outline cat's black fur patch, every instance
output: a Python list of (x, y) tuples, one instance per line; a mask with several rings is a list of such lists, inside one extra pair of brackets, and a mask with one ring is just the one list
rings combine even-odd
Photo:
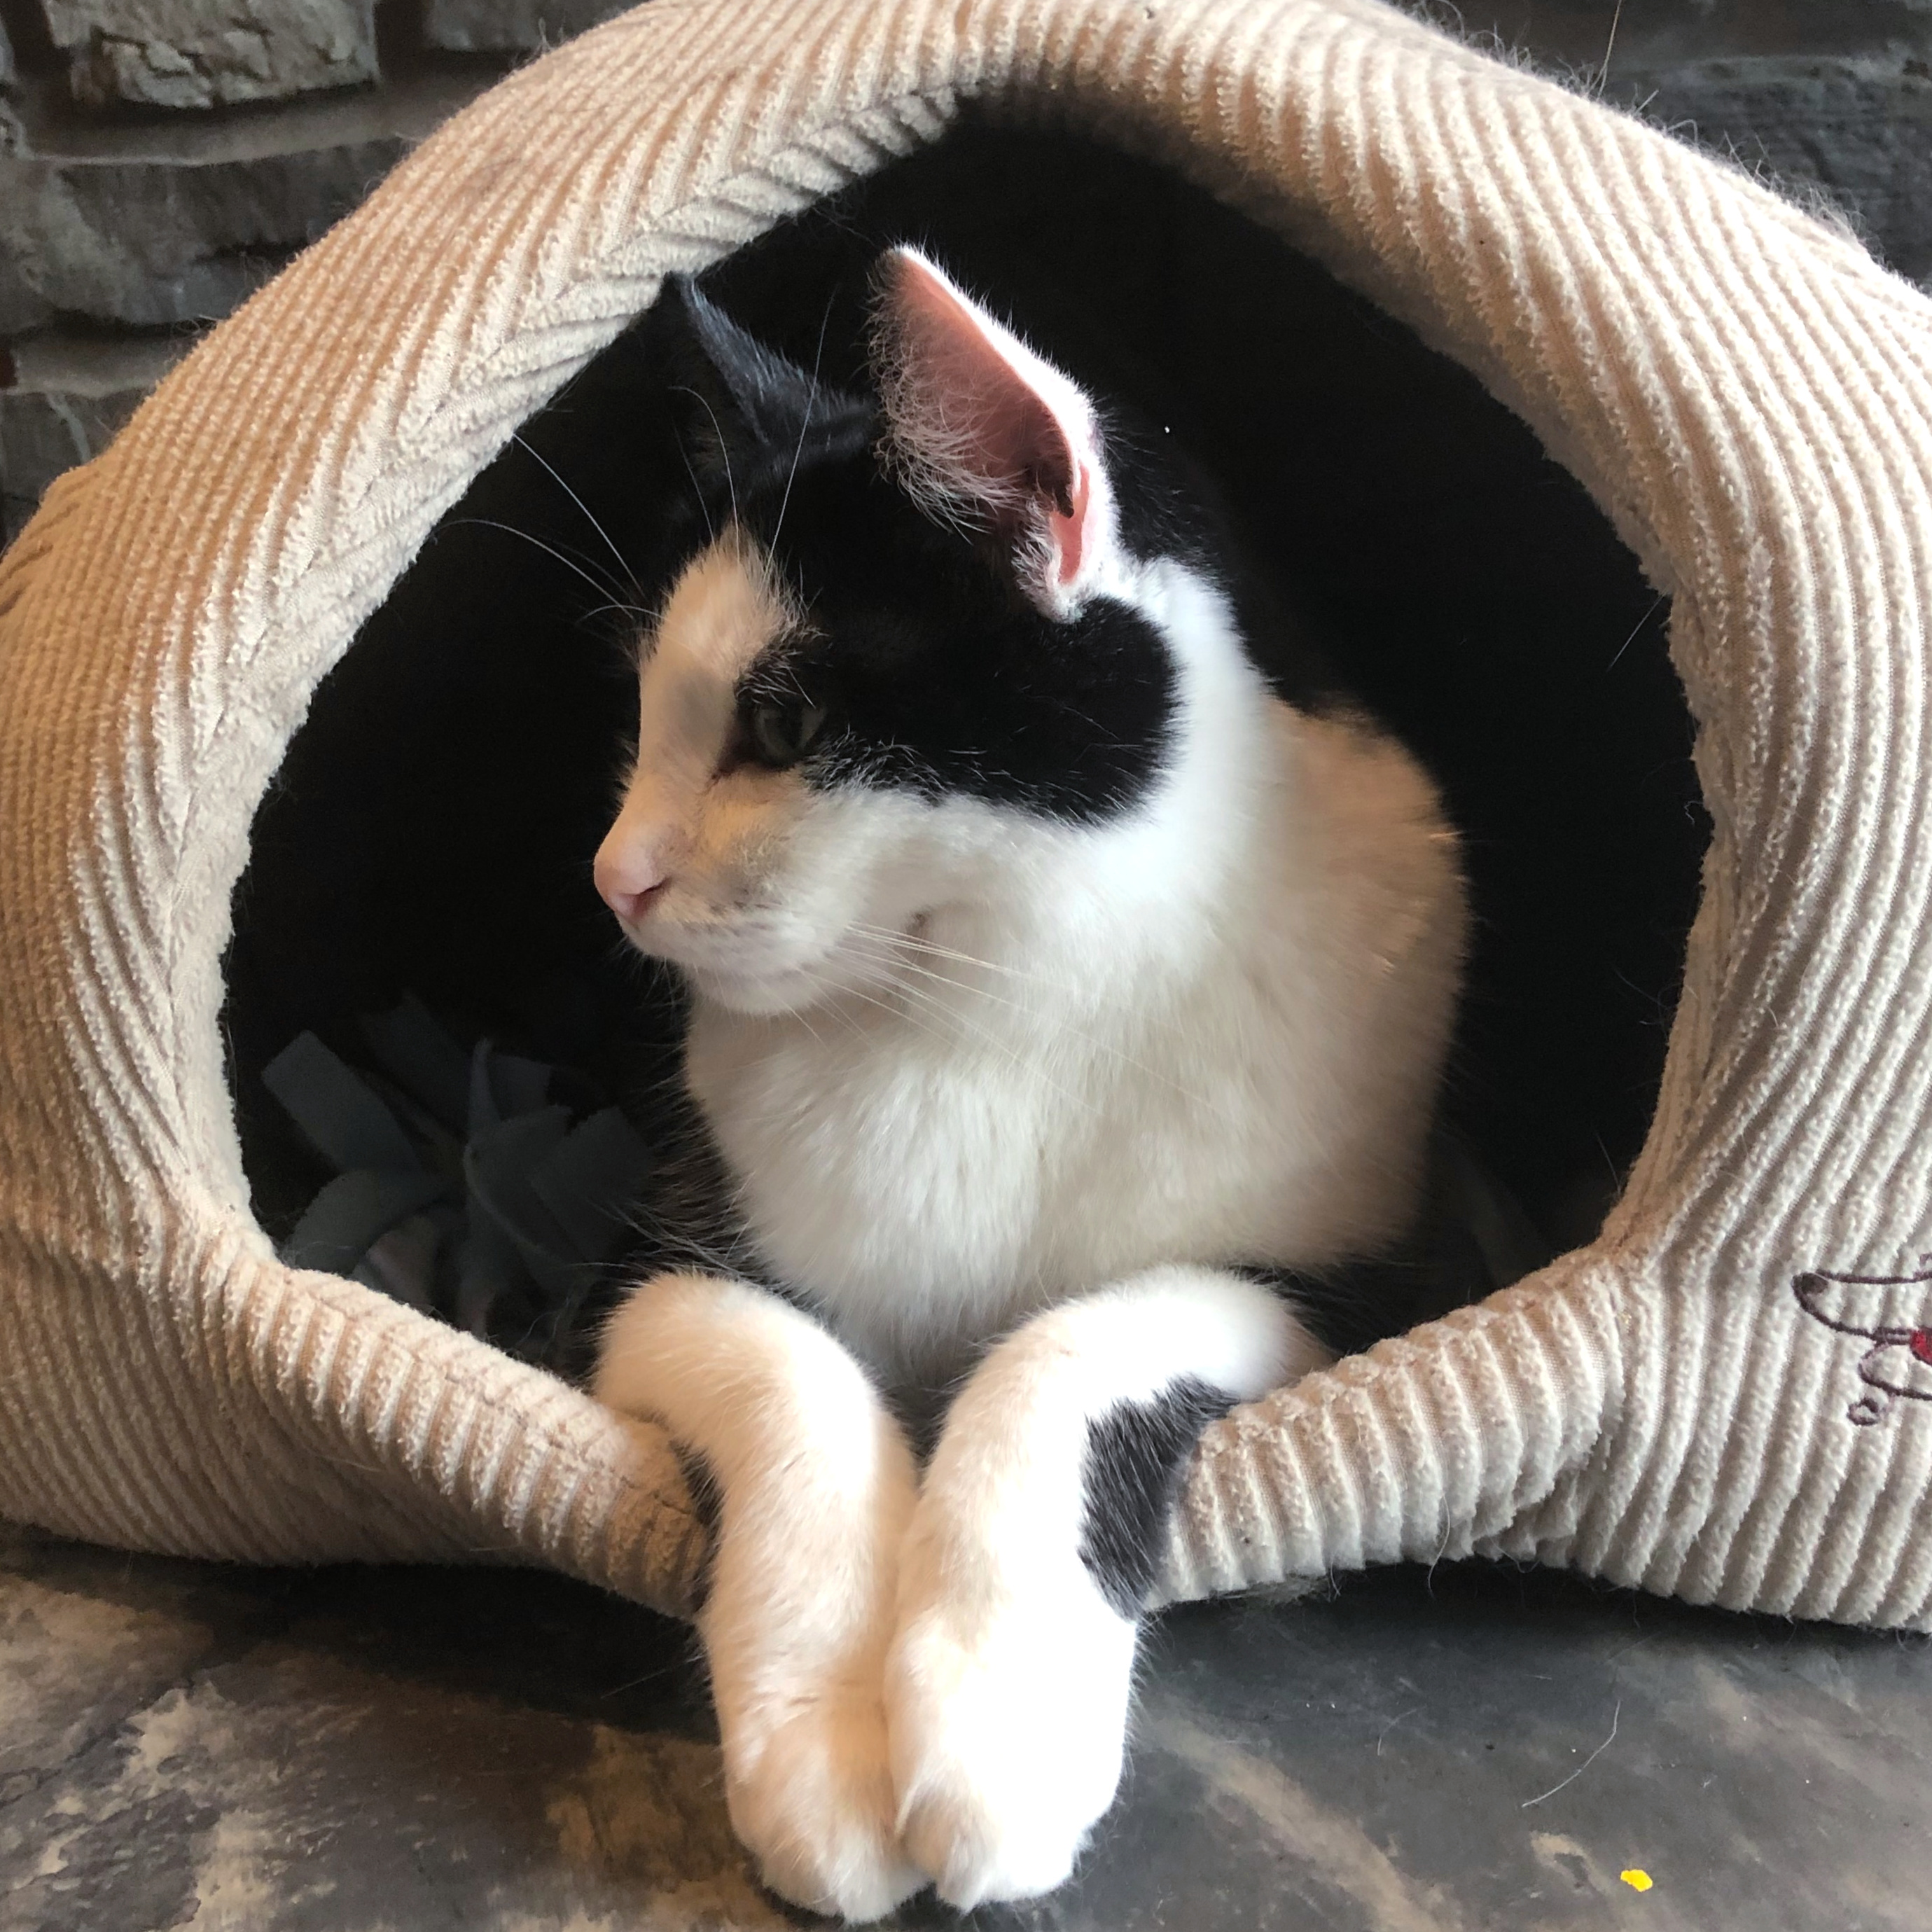
[(738, 499), (788, 488), (798, 472), (862, 450), (874, 436), (876, 411), (872, 400), (839, 388), (770, 349), (723, 312), (687, 276), (668, 278), (662, 300), (665, 312), (664, 346), (674, 390), (688, 402), (681, 416), (680, 440), (690, 460), (692, 480), (711, 505), (735, 508)]
[(1182, 1480), (1187, 1457), (1205, 1428), (1234, 1406), (1232, 1399), (1199, 1378), (1184, 1376), (1150, 1402), (1124, 1402), (1090, 1423), (1084, 1469), (1084, 1511), (1078, 1553), (1108, 1604), (1130, 1621), (1138, 1617), (1156, 1581), (1161, 1544)]
[[(997, 542), (933, 521), (887, 472), (874, 448), (881, 426), (874, 404), (829, 386), (760, 345), (688, 284), (675, 290), (688, 338), (679, 352), (692, 406), (685, 421), (708, 527), (732, 515), (768, 550), (806, 617), (746, 673), (748, 694), (780, 685), (827, 716), (803, 772), (808, 783), (905, 788), (929, 797), (959, 794), (1074, 822), (1090, 822), (1132, 806), (1160, 771), (1178, 697), (1169, 650), (1150, 623), (1120, 603), (1096, 598), (1070, 622), (1054, 622), (1027, 600)], [(1207, 516), (1141, 440), (1118, 428), (1107, 442), (1124, 542), (1136, 556), (1176, 555), (1211, 573), (1219, 550)]]
[(932, 524), (866, 455), (815, 466), (797, 480), (781, 523), (776, 502), (757, 501), (743, 514), (806, 604), (808, 628), (781, 644), (782, 664), (754, 668), (753, 677), (777, 673), (828, 713), (819, 748), (804, 767), (808, 782), (902, 787), (932, 797), (956, 794), (1073, 821), (1091, 821), (1132, 805), (1156, 779), (1168, 742), (1176, 697), (1174, 667), (1164, 640), (1138, 612), (1097, 598), (1070, 622), (1052, 622), (995, 571), (971, 538)]

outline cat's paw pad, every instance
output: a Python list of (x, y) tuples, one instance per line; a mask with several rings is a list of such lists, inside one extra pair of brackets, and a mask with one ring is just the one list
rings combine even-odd
[(764, 1882), (781, 1897), (810, 1910), (859, 1924), (884, 1916), (927, 1882), (899, 1847), (883, 1714), (875, 1699), (822, 1697), (802, 1702), (763, 1732), (754, 1748), (727, 1748), (727, 1803), (734, 1830), (757, 1860)]
[(1001, 1617), (994, 1628), (968, 1635), (940, 1609), (916, 1618), (902, 1630), (887, 1670), (887, 1696), (900, 1839), (907, 1855), (936, 1885), (941, 1898), (962, 1910), (985, 1901), (1018, 1900), (1048, 1892), (1066, 1880), (1091, 1828), (1112, 1802), (1120, 1778), (1131, 1676), (1132, 1627), (1112, 1618), (1108, 1628), (1059, 1627), (1046, 1619)]

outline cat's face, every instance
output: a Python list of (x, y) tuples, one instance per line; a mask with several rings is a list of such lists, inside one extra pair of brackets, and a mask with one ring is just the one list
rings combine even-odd
[(598, 885), (640, 950), (680, 964), (712, 998), (745, 1011), (790, 1010), (876, 977), (882, 946), (917, 920), (940, 882), (962, 873), (972, 843), (969, 826), (946, 826), (937, 802), (907, 790), (835, 779), (828, 763), (848, 730), (794, 668), (807, 633), (800, 600), (754, 536), (735, 530), (708, 547), (680, 577), (640, 657), (638, 756), (620, 814), (598, 857)]
[(596, 859), (597, 886), (639, 950), (680, 964), (709, 997), (744, 1012), (790, 1011), (888, 976), (890, 949), (947, 906), (998, 902), (1046, 846), (1105, 836), (1156, 788), (1172, 744), (1177, 676), (1144, 562), (1126, 543), (1094, 411), (1082, 394), (914, 254), (900, 250), (885, 260), (875, 369), (884, 402), (823, 392), (688, 291), (681, 296), (716, 382), (704, 400), (731, 506), (712, 539), (684, 568), (640, 649), (638, 757), (620, 813)]

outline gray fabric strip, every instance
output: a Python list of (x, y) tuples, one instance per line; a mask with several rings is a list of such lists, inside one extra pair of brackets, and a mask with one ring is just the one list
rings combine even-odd
[(423, 1165), (410, 1141), (393, 1115), (360, 1078), (310, 1032), (304, 1032), (263, 1069), (263, 1084), (330, 1164), (342, 1172), (362, 1168), (386, 1172), (419, 1172)]

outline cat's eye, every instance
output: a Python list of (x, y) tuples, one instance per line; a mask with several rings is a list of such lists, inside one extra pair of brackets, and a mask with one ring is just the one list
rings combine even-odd
[(754, 698), (748, 708), (745, 721), (751, 748), (758, 761), (776, 770), (796, 764), (808, 754), (822, 733), (828, 715), (825, 706), (812, 703), (797, 694), (782, 694)]

